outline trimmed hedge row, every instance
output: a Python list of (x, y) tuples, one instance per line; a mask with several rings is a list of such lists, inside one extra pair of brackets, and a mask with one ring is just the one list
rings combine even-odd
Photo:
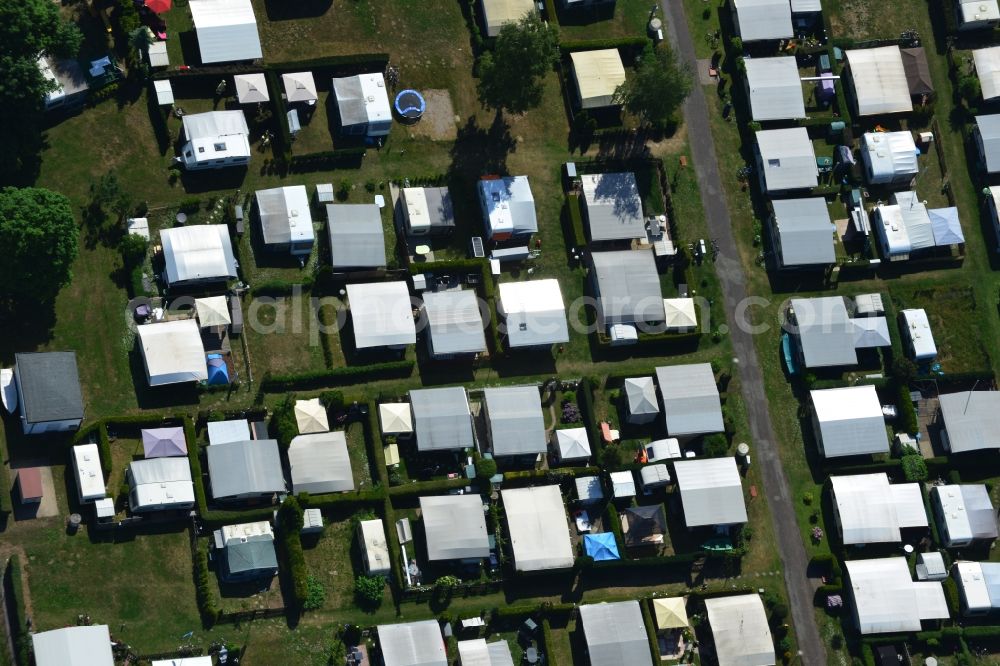
[(598, 467), (568, 467), (537, 470), (516, 470), (503, 472), (505, 486), (517, 487), (523, 485), (527, 485), (534, 481), (560, 481), (564, 478), (575, 478), (579, 476), (598, 475), (602, 470)]
[(586, 425), (587, 430), (593, 451), (592, 452), (595, 460), (600, 460), (600, 455), (604, 447), (603, 440), (598, 429), (593, 399), (594, 386), (589, 378), (583, 378), (579, 383), (577, 396), (581, 417)]
[(312, 275), (303, 275), (302, 279), (294, 282), (282, 280), (271, 280), (265, 281), (251, 285), (250, 290), (251, 295), (256, 297), (261, 296), (269, 296), (273, 297), (288, 296), (293, 295), (296, 291), (296, 287), (300, 293), (310, 292), (316, 282)]
[(572, 232), (574, 246), (578, 248), (583, 248), (587, 246), (587, 240), (582, 217), (582, 212), (580, 208), (579, 195), (575, 193), (568, 193), (566, 197), (566, 205)]
[(346, 366), (338, 368), (312, 371), (297, 374), (267, 375), (261, 381), (262, 390), (269, 392), (283, 392), (321, 388), (326, 386), (350, 383), (362, 383), (379, 379), (406, 377), (412, 373), (415, 363), (411, 360), (399, 360), (363, 366)]
[(362, 53), (328, 56), (300, 61), (291, 62), (273, 63), (264, 67), (272, 70), (288, 72), (297, 71), (304, 69), (319, 69), (353, 65), (369, 65), (375, 68), (384, 69), (390, 61), (390, 54), (382, 52)]
[(19, 554), (13, 553), (9, 559), (3, 578), (6, 593), (9, 599), (8, 608), (13, 608), (17, 617), (9, 617), (10, 625), (15, 651), (15, 663), (24, 666), (29, 665), (29, 636), (27, 624), (27, 613), (24, 598), (24, 590), (22, 576), (22, 567)]
[(628, 59), (633, 59), (643, 51), (651, 42), (647, 37), (624, 37), (620, 38), (594, 39), (590, 40), (565, 40), (560, 42), (559, 47), (563, 55), (576, 51), (585, 51), (611, 49), (618, 49), (624, 51)]
[(407, 484), (389, 488), (388, 492), (390, 496), (399, 497), (421, 494), (432, 494), (439, 493), (458, 488), (462, 488), (474, 481), (463, 477), (451, 479), (441, 479), (424, 482), (414, 482)]
[(109, 477), (113, 469), (113, 462), (106, 422), (100, 424), (97, 431), (98, 437), (98, 450), (102, 471), (106, 479)]
[[(12, 513), (13, 509), (11, 494), (13, 489), (11, 480), (7, 472), (6, 466), (0, 464), (0, 519)], [(0, 453), (3, 453), (3, 447), (0, 445)]]
[(206, 627), (210, 627), (221, 617), (221, 610), (215, 600), (208, 562), (207, 545), (202, 545), (196, 540), (193, 545), (193, 571), (196, 587), (196, 599), (199, 612)]
[(308, 571), (301, 542), (300, 532), (303, 525), (303, 511), (296, 498), (289, 495), (279, 509), (277, 521), (279, 544), (279, 549), (284, 558), (287, 572), (292, 583), (293, 595), (296, 607), (301, 610), (308, 596)]
[(654, 625), (649, 606), (650, 605), (644, 600), (640, 602), (640, 606), (652, 660), (652, 663), (656, 664), (660, 663), (660, 654), (656, 629)]

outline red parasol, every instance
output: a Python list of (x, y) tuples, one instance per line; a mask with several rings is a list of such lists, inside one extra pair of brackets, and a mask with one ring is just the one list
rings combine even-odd
[(172, 0), (145, 0), (145, 6), (153, 12), (159, 14), (170, 10), (172, 5)]

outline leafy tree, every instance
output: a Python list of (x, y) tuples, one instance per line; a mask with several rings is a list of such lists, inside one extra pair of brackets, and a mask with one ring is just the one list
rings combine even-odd
[(0, 87), (0, 147), (0, 183), (24, 182), (32, 180), (37, 166), (37, 154), (41, 147), (40, 135), (45, 95), (55, 89), (55, 85), (44, 77), (38, 67), (37, 58), (44, 54), (67, 59), (77, 56), (82, 43), (82, 35), (76, 25), (62, 19), (59, 4), (46, 0), (17, 0), (10, 2), (0, 2), (0, 69), (4, 74), (3, 83)]
[(554, 29), (542, 22), (535, 13), (530, 13), (518, 22), (505, 24), (497, 36), (492, 50), (484, 53), (479, 60), (479, 99), (485, 106), (498, 112), (506, 111), (513, 114), (522, 113), (539, 105), (543, 92), (542, 80), (558, 60), (557, 36)]
[(925, 460), (919, 453), (916, 454), (904, 455), (902, 459), (902, 467), (905, 479), (909, 482), (921, 482), (927, 480), (929, 473)]
[(356, 577), (354, 585), (354, 589), (356, 600), (363, 608), (370, 609), (376, 608), (381, 605), (384, 596), (385, 578), (382, 576), (369, 576), (364, 575)]
[(969, 103), (975, 102), (980, 97), (981, 91), (981, 86), (978, 76), (968, 75), (960, 78), (958, 84), (958, 93)]
[(495, 460), (487, 458), (479, 458), (475, 463), (476, 477), (483, 481), (489, 481), (497, 472), (497, 465)]
[(615, 101), (621, 104), (627, 112), (636, 116), (653, 127), (663, 127), (675, 119), (677, 112), (693, 87), (693, 78), (689, 67), (677, 59), (673, 51), (665, 44), (661, 43), (658, 47), (647, 49), (644, 53), (635, 72), (616, 90)]
[(723, 457), (729, 453), (729, 443), (725, 435), (720, 433), (715, 433), (705, 437), (703, 441), (703, 452), (706, 457)]
[(132, 268), (142, 263), (146, 257), (148, 247), (148, 243), (146, 239), (136, 234), (127, 234), (122, 240), (121, 247), (124, 263), (127, 268)]
[(50, 303), (61, 289), (72, 279), (71, 268), (78, 252), (78, 228), (68, 199), (62, 195), (42, 188), (5, 188), (0, 191), (0, 257), (0, 302), (11, 306), (21, 302)]

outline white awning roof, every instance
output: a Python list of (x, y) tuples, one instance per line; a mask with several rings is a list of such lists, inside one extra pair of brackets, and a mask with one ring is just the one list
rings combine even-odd
[(236, 266), (229, 231), (227, 225), (193, 225), (160, 230), (160, 236), (162, 245), (168, 284), (237, 278)]
[(510, 539), (517, 571), (531, 571), (568, 568), (573, 565), (574, 557), (565, 510), (558, 484), (515, 489), (503, 489), (501, 493), (508, 524)]
[(421, 516), (425, 533), (428, 559), (432, 561), (487, 558), (490, 550), (482, 498), (476, 494), (471, 495), (452, 495), (419, 497)]
[(251, 437), (249, 422), (245, 419), (233, 419), (235, 420), (213, 421), (207, 422), (207, 432), (210, 445), (225, 444), (225, 443), (249, 441)]
[(901, 541), (900, 528), (926, 527), (928, 522), (919, 485), (915, 483), (905, 484), (890, 484), (885, 473), (831, 477), (833, 500), (839, 517), (842, 539), (845, 544), (892, 543)]
[(574, 52), (570, 54), (579, 103), (585, 109), (606, 107), (614, 104), (614, 94), (618, 87), (626, 82), (626, 73), (618, 50), (614, 48)]
[(980, 81), (982, 97), (987, 101), (1000, 97), (1000, 45), (974, 50), (973, 55), (976, 71)]
[(270, 101), (265, 75), (262, 73), (254, 73), (252, 74), (244, 74), (234, 75), (234, 82), (238, 100), (240, 104), (245, 104), (262, 103)]
[(849, 66), (859, 115), (863, 116), (910, 112), (913, 108), (901, 53), (897, 45), (874, 48), (845, 51)]
[(705, 599), (705, 605), (719, 663), (726, 666), (769, 666), (776, 663), (773, 641), (763, 604), (758, 594), (748, 594)]
[(293, 438), (287, 452), (294, 494), (307, 492), (313, 495), (354, 490), (355, 485), (351, 463), (344, 432), (336, 431), (302, 435)]
[(748, 522), (743, 490), (735, 459), (731, 457), (675, 461), (674, 467), (685, 516), (685, 522), (688, 527), (740, 524)]
[(194, 300), (198, 322), (202, 328), (210, 327), (225, 326), (231, 324), (231, 317), (227, 297), (223, 296), (214, 296)]
[(825, 458), (883, 453), (889, 453), (889, 443), (880, 401), (874, 386), (864, 385), (811, 391), (810, 394), (818, 425), (822, 451)]
[(750, 103), (753, 120), (760, 122), (785, 119), (797, 119), (806, 117), (802, 84), (795, 56), (784, 56), (768, 58), (745, 58), (745, 75), (750, 94)]
[(921, 631), (921, 620), (947, 619), (949, 615), (942, 584), (938, 582), (913, 582), (905, 557), (845, 561), (855, 607), (855, 616), (862, 634), (909, 632)]
[(108, 625), (89, 625), (68, 627), (31, 634), (35, 661), (36, 666), (115, 666)]
[(612, 493), (615, 498), (624, 498), (633, 497), (637, 494), (634, 476), (630, 470), (611, 472), (609, 476), (612, 489)]
[(346, 285), (346, 289), (352, 317), (355, 342), (357, 349), (386, 346), (402, 346), (416, 343), (416, 330), (412, 312), (413, 306), (406, 281)]
[(303, 435), (311, 433), (319, 433), (329, 431), (329, 424), (326, 409), (321, 403), (319, 398), (315, 398), (308, 400), (296, 400), (294, 407), (294, 411), (299, 433)]
[(499, 299), (497, 303), (498, 313), (505, 317), (506, 329), (509, 344), (512, 348), (540, 346), (568, 342), (569, 338), (567, 317), (559, 282), (555, 279), (545, 279), (519, 282), (511, 282), (501, 283), (498, 287)]
[(207, 380), (208, 376), (205, 352), (198, 326), (194, 319), (185, 319), (142, 325), (137, 328), (138, 338), (144, 361), (150, 386), (154, 386)]
[(197, 35), (202, 64), (249, 60), (262, 58), (262, 52), (258, 30), (251, 0), (190, 0), (189, 7)]

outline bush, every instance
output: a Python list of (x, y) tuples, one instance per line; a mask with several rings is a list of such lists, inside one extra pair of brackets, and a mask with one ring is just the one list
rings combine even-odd
[(927, 466), (925, 461), (921, 455), (918, 454), (914, 455), (907, 455), (902, 458), (902, 468), (905, 479), (909, 482), (921, 482), (927, 480), (929, 475)]
[(122, 240), (120, 246), (125, 267), (130, 269), (142, 264), (146, 257), (148, 243), (146, 239), (139, 235), (130, 233), (125, 235)]
[(278, 441), (280, 447), (287, 449), (292, 439), (298, 435), (298, 426), (294, 412), (295, 399), (294, 394), (289, 394), (275, 409), (268, 427), (268, 431), (270, 436)]
[(188, 214), (197, 212), (200, 208), (201, 200), (197, 197), (188, 197), (183, 199), (182, 199), (178, 207), (179, 211)]
[(196, 588), (196, 597), (197, 605), (203, 621), (206, 626), (211, 626), (220, 618), (221, 611), (216, 603), (209, 572), (208, 557), (206, 548), (196, 544), (193, 555), (193, 565)]
[(341, 409), (344, 407), (345, 403), (343, 392), (335, 390), (330, 390), (320, 393), (319, 398), (321, 404), (328, 409)]
[(282, 392), (294, 390), (306, 390), (319, 388), (332, 384), (361, 384), (378, 379), (406, 377), (412, 373), (414, 365), (413, 360), (400, 360), (364, 366), (347, 366), (326, 370), (313, 371), (297, 374), (273, 375), (265, 377), (260, 384), (263, 390), (270, 392)]
[(318, 578), (310, 574), (307, 577), (307, 592), (305, 600), (302, 606), (304, 610), (316, 610), (322, 607), (325, 600), (326, 594), (325, 586)]
[(297, 499), (293, 496), (288, 496), (278, 510), (278, 521), (281, 548), (292, 584), (294, 599), (299, 608), (304, 608), (309, 598), (309, 577), (302, 548), (300, 534), (304, 522), (303, 511)]
[(725, 435), (720, 433), (715, 433), (705, 437), (703, 441), (703, 452), (706, 457), (721, 457), (726, 456), (729, 452), (729, 443)]
[(355, 597), (359, 605), (366, 609), (374, 609), (379, 607), (383, 601), (385, 584), (386, 580), (383, 576), (369, 576), (363, 575), (356, 578), (354, 584), (354, 589)]
[(475, 462), (476, 475), (481, 481), (488, 482), (497, 472), (497, 465), (494, 459), (487, 458), (481, 458)]

